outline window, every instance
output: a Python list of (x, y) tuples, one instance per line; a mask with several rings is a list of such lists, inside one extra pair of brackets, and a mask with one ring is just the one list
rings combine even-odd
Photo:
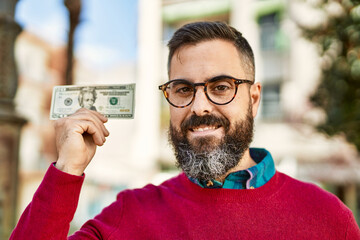
[(264, 50), (275, 50), (277, 47), (276, 37), (279, 31), (279, 21), (276, 13), (272, 13), (268, 15), (265, 15), (259, 18), (259, 23), (261, 32), (260, 33), (260, 37), (261, 49)]
[(262, 116), (264, 119), (271, 120), (277, 120), (282, 118), (282, 114), (280, 102), (280, 83), (278, 82), (279, 83), (273, 82), (275, 83), (264, 83), (263, 87), (262, 104)]

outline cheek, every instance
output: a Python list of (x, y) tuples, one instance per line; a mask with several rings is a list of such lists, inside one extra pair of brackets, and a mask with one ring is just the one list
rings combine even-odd
[(219, 111), (223, 116), (229, 120), (231, 125), (232, 125), (237, 122), (242, 121), (245, 119), (248, 111), (249, 106), (249, 102), (248, 100), (240, 99), (234, 99), (232, 102), (227, 105), (223, 106)]
[(186, 119), (187, 113), (188, 111), (184, 108), (180, 108), (170, 107), (170, 121), (173, 126), (179, 129), (182, 122)]

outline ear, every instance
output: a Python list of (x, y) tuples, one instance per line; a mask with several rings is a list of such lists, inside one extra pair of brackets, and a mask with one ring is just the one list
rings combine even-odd
[(250, 98), (252, 106), (252, 114), (254, 118), (256, 117), (260, 103), (261, 95), (261, 90), (262, 88), (261, 83), (258, 82), (251, 85), (250, 90)]

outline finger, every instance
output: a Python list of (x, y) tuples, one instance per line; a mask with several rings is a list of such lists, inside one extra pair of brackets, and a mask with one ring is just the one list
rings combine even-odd
[(100, 121), (102, 121), (104, 123), (108, 121), (108, 118), (103, 115), (100, 113), (96, 111), (87, 109), (85, 108), (81, 108), (77, 110), (73, 115), (79, 113), (88, 113), (93, 115), (100, 119)]
[(109, 132), (105, 126), (103, 121), (100, 120), (98, 116), (93, 115), (89, 115), (89, 116), (91, 119), (97, 126), (98, 127), (102, 130), (102, 134), (103, 133), (105, 137), (109, 136)]
[[(95, 111), (90, 110), (91, 114), (93, 114), (93, 115), (101, 128), (103, 132), (106, 137), (109, 136), (110, 133), (109, 132), (105, 126), (104, 123), (105, 123), (109, 120), (106, 117), (99, 113)], [(98, 121), (99, 120), (101, 121)]]
[(99, 146), (101, 146), (103, 145), (105, 141), (105, 137), (102, 132), (97, 126), (94, 122), (85, 120), (80, 120), (82, 121), (78, 121), (78, 126), (82, 129), (78, 132), (82, 134), (87, 133), (91, 135), (95, 144)]
[(102, 124), (103, 130), (103, 134), (104, 132), (105, 137), (107, 137), (111, 134), (110, 133), (104, 124)]
[(104, 122), (98, 117), (103, 115), (100, 114), (100, 115), (96, 113), (98, 112), (87, 110), (79, 111), (75, 114), (71, 115), (70, 118), (80, 120), (91, 121), (95, 123), (99, 129), (101, 129), (105, 137), (109, 136), (109, 132), (104, 125)]
[(96, 111), (91, 111), (96, 115), (97, 115), (98, 118), (104, 123), (106, 123), (108, 120), (109, 119), (100, 113)]
[[(95, 111), (91, 111), (91, 116), (92, 118), (96, 123), (99, 128), (101, 128), (102, 131), (105, 137), (109, 136), (110, 133), (109, 132), (105, 126), (104, 124), (108, 119), (99, 113)], [(104, 121), (105, 119), (106, 121)]]

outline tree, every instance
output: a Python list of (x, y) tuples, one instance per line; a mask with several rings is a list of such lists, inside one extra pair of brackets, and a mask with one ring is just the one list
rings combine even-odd
[(318, 130), (324, 132), (330, 136), (339, 134), (343, 134), (349, 142), (354, 144), (360, 153), (360, 0), (335, 0), (331, 1), (324, 0), (320, 1), (310, 1), (314, 4), (312, 6), (325, 15), (325, 21), (320, 26), (314, 27), (299, 25), (305, 38), (311, 41), (317, 45), (319, 50), (322, 62), (322, 75), (320, 83), (310, 99), (313, 105), (321, 109), (325, 112), (327, 117), (325, 121), (317, 126)]
[(67, 56), (66, 77), (66, 84), (69, 85), (73, 84), (73, 61), (74, 39), (74, 35), (77, 25), (78, 27), (81, 10), (81, 1), (79, 0), (64, 0), (64, 4), (68, 10), (69, 14), (69, 21), (70, 23), (68, 37)]

